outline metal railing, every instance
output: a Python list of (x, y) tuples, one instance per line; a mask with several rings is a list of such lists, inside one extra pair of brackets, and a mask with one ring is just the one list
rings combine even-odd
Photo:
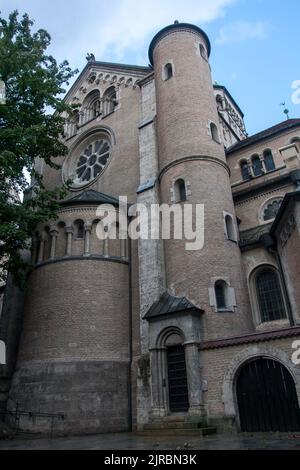
[[(14, 401), (13, 399), (9, 398), (7, 402), (6, 410), (0, 411), (0, 417), (2, 417), (2, 421), (12, 429), (15, 435), (23, 433), (31, 434), (31, 431), (22, 431), (20, 428), (20, 422), (22, 417), (26, 417), (31, 420), (34, 421), (38, 419), (49, 419), (49, 435), (52, 439), (54, 432), (54, 428), (55, 422), (59, 421), (63, 421), (66, 417), (66, 415), (62, 413), (54, 413), (36, 412), (21, 410), (18, 402)], [(13, 404), (13, 409), (7, 405)]]

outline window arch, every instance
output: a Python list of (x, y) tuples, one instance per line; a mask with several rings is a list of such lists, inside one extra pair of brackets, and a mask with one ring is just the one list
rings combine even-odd
[(274, 199), (268, 202), (263, 206), (262, 213), (262, 219), (264, 222), (269, 221), (275, 219), (280, 207), (282, 202), (282, 198), (278, 198), (280, 199)]
[(243, 181), (248, 181), (250, 179), (250, 175), (248, 163), (246, 160), (243, 160), (240, 164), (241, 172)]
[(175, 182), (174, 186), (174, 190), (175, 202), (185, 202), (187, 199), (186, 185), (184, 180), (183, 179), (179, 179)]
[(117, 105), (117, 97), (116, 90), (114, 86), (112, 86), (107, 89), (103, 95), (103, 116), (105, 116), (113, 112), (114, 112), (115, 109)]
[(271, 150), (269, 149), (267, 150), (265, 150), (263, 155), (264, 157), (264, 161), (266, 169), (267, 172), (275, 170), (275, 165), (273, 155)]
[(212, 121), (210, 124), (210, 130), (212, 138), (216, 143), (220, 143), (219, 134), (217, 126)]
[(262, 163), (260, 159), (259, 155), (254, 155), (251, 160), (252, 160), (252, 165), (254, 176), (256, 176), (257, 177), (262, 175), (263, 173), (263, 168)]
[(296, 147), (298, 152), (300, 152), (300, 137), (295, 137), (290, 140), (290, 144), (294, 144)]
[(75, 230), (74, 233), (74, 237), (78, 239), (84, 239), (85, 233), (84, 222), (81, 220), (77, 220), (74, 222), (74, 226)]
[(168, 80), (173, 77), (173, 67), (171, 63), (167, 63), (164, 67), (163, 72), (163, 78), (165, 81)]
[(261, 323), (264, 323), (278, 320), (285, 319), (286, 315), (282, 292), (278, 274), (274, 268), (266, 267), (259, 270), (255, 277), (255, 286), (260, 316)]
[(92, 91), (88, 94), (84, 100), (83, 105), (83, 112), (82, 110), (83, 118), (83, 124), (93, 119), (97, 116), (97, 114), (98, 110), (100, 115), (100, 91), (96, 89)]

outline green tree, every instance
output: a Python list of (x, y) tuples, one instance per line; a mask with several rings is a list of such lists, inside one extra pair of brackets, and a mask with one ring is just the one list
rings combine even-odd
[[(4, 278), (8, 270), (13, 274), (18, 284), (23, 284), (32, 267), (23, 261), (20, 252), (29, 248), (31, 235), (37, 223), (55, 218), (60, 199), (65, 195), (61, 187), (48, 192), (44, 186), (42, 176), (35, 172), (34, 165), (36, 158), (43, 159), (46, 164), (58, 170), (55, 158), (66, 155), (67, 149), (61, 140), (65, 120), (62, 116), (71, 114), (73, 109), (63, 101), (62, 96), (65, 92), (64, 88), (77, 71), (71, 70), (67, 61), (60, 64), (50, 55), (46, 51), (51, 41), (50, 35), (44, 29), (33, 32), (33, 22), (26, 13), (20, 18), (18, 12), (14, 10), (7, 20), (0, 16), (0, 79), (5, 86), (6, 98), (0, 102), (0, 276)], [(31, 190), (31, 197), (21, 202), (17, 195), (25, 191), (29, 187), (24, 171), (30, 174), (35, 182)]]

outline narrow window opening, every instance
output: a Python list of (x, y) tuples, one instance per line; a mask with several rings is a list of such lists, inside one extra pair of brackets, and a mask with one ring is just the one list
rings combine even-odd
[(215, 285), (215, 291), (217, 307), (218, 310), (224, 310), (227, 308), (226, 299), (226, 290), (227, 286), (225, 282), (223, 281), (217, 281)]
[(164, 79), (166, 80), (170, 80), (168, 79), (172, 78), (173, 74), (173, 68), (171, 63), (169, 63), (165, 65), (164, 70)]
[(263, 173), (263, 168), (262, 163), (259, 156), (257, 155), (252, 158), (252, 166), (254, 175), (257, 177), (261, 176)]
[(213, 123), (210, 124), (210, 129), (212, 138), (216, 143), (220, 143), (219, 134), (217, 126)]
[(268, 150), (264, 152), (264, 159), (266, 170), (269, 172), (275, 170), (275, 165), (273, 156), (271, 150)]
[(185, 202), (187, 199), (186, 187), (185, 182), (183, 179), (180, 179), (176, 181), (174, 186), (175, 196), (175, 202)]
[(227, 238), (232, 241), (236, 241), (236, 234), (232, 216), (228, 215), (225, 216), (225, 220), (226, 228)]
[(248, 165), (247, 161), (243, 161), (240, 166), (241, 166), (241, 169), (242, 177), (244, 181), (248, 181), (250, 178), (249, 168)]

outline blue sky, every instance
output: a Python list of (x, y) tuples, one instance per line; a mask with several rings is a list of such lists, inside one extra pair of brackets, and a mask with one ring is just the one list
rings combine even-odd
[(300, 117), (300, 106), (292, 103), (292, 83), (300, 78), (299, 53), (300, 0), (205, 0), (154, 0), (150, 1), (140, 0), (0, 0), (0, 11), (5, 18), (11, 10), (17, 9), (22, 13), (26, 11), (35, 21), (36, 28), (44, 27), (52, 35), (51, 53), (60, 61), (67, 59), (73, 68), (82, 69), (86, 63), (85, 58), (87, 52), (93, 52), (97, 60), (148, 65), (147, 49), (153, 35), (162, 27), (173, 22), (177, 19), (182, 22), (191, 22), (203, 28), (210, 38), (212, 45), (211, 62), (214, 80), (226, 86), (245, 113), (245, 121), (249, 135), (258, 132), (285, 119), (279, 104), (285, 101), (292, 117)]

